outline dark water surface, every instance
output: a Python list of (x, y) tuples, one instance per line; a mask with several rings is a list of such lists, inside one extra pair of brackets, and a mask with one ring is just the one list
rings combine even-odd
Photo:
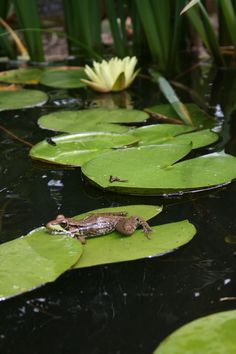
[[(29, 148), (0, 130), (1, 141), (0, 156), (0, 243), (5, 242), (20, 236), (52, 219), (59, 213), (72, 216), (92, 209), (130, 204), (164, 204), (164, 212), (153, 220), (153, 224), (189, 219), (197, 228), (197, 235), (190, 243), (173, 253), (162, 257), (95, 267), (67, 272), (55, 282), (28, 293), (0, 303), (0, 354), (7, 354), (137, 354), (150, 354), (162, 339), (182, 325), (192, 320), (212, 313), (236, 308), (236, 281), (235, 277), (236, 245), (236, 183), (218, 190), (174, 198), (122, 196), (104, 192), (85, 184), (78, 168), (67, 169), (34, 162), (28, 157)], [(205, 102), (210, 112), (218, 117), (219, 125), (223, 125), (220, 141), (214, 146), (215, 150), (221, 150), (224, 145), (227, 152), (236, 155), (236, 122), (234, 113), (236, 98), (236, 72), (232, 70), (217, 72), (204, 68), (188, 74), (187, 82), (198, 93), (197, 100)], [(47, 89), (51, 99), (44, 107), (18, 111), (0, 112), (0, 124), (22, 138), (34, 143), (54, 134), (37, 127), (37, 118), (43, 114), (61, 108), (74, 109), (83, 108), (94, 104), (94, 100), (100, 99), (105, 97), (82, 91), (59, 91)], [(112, 96), (117, 101), (127, 102), (130, 98), (135, 107), (141, 108), (160, 102), (159, 92), (156, 87), (143, 80), (137, 82), (128, 93)], [(192, 100), (186, 93), (179, 93), (186, 102)], [(212, 153), (213, 146), (204, 150)]]

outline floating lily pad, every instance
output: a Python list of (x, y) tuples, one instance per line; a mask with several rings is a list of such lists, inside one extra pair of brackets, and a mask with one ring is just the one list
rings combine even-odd
[[(211, 128), (216, 124), (216, 120), (198, 107), (198, 106), (192, 103), (188, 103), (184, 105), (186, 106), (192, 120), (194, 126), (195, 126), (199, 128)], [(170, 119), (174, 119), (179, 120), (181, 124), (182, 123), (177, 114), (170, 104), (163, 104), (154, 106), (146, 108), (146, 111), (151, 113), (155, 113), (156, 114), (162, 118)]]
[(136, 110), (122, 109), (102, 109), (98, 108), (96, 109), (91, 109), (76, 111), (67, 111), (55, 112), (48, 115), (43, 116), (37, 121), (41, 128), (49, 129), (50, 130), (71, 133), (95, 131), (106, 131), (114, 133), (122, 133), (128, 131), (129, 128), (125, 126), (121, 126), (113, 123), (135, 123), (144, 121), (148, 119), (148, 115), (144, 112)]
[[(212, 144), (218, 140), (218, 135), (208, 129), (204, 129), (204, 130), (199, 131), (186, 134), (183, 134), (176, 136), (172, 142), (177, 143), (183, 144), (186, 143), (192, 143), (192, 149), (194, 149), (206, 146)], [(169, 143), (172, 140), (170, 139)]]
[(166, 224), (152, 227), (152, 232), (149, 239), (145, 237), (142, 231), (138, 229), (133, 235), (126, 237), (114, 232), (111, 234), (99, 237), (89, 239), (84, 247), (84, 253), (80, 260), (73, 268), (79, 268), (88, 267), (100, 264), (106, 264), (110, 263), (135, 260), (150, 257), (163, 255), (175, 250), (190, 241), (196, 232), (196, 230), (194, 226), (186, 220), (184, 220), (179, 222)]
[[(159, 255), (165, 254), (176, 249), (190, 241), (196, 232), (195, 227), (186, 220), (184, 221), (152, 227), (152, 232), (149, 239), (145, 236), (141, 230), (136, 230), (134, 234), (130, 236), (124, 236), (117, 232), (113, 232), (107, 235), (88, 238), (86, 243), (83, 247), (83, 255), (73, 268), (80, 268), (93, 266), (103, 264), (127, 261)], [(78, 220), (87, 216), (92, 213), (119, 211), (124, 211), (128, 212), (128, 216), (137, 215), (147, 220), (159, 214), (162, 210), (162, 206), (146, 205), (130, 205), (111, 208), (104, 208), (95, 210), (75, 216), (74, 219)], [(34, 232), (48, 233), (42, 229)]]
[(80, 166), (91, 159), (95, 157), (99, 154), (112, 148), (116, 148), (135, 143), (137, 139), (131, 135), (121, 135), (109, 133), (79, 133), (77, 134), (63, 135), (55, 137), (43, 141), (35, 145), (30, 151), (30, 156), (33, 158), (52, 163), (67, 165)]
[(22, 89), (23, 90), (11, 91), (0, 91), (0, 111), (9, 110), (28, 108), (39, 106), (43, 105), (47, 100), (48, 99), (47, 95), (43, 92), (38, 90), (34, 90)]
[(42, 74), (42, 70), (37, 68), (19, 68), (21, 69), (10, 70), (2, 72), (0, 72), (0, 81), (2, 82), (18, 84), (38, 84), (40, 80)]
[(32, 234), (0, 245), (0, 261), (1, 265), (0, 274), (0, 300), (3, 300), (9, 297), (26, 292), (46, 283), (54, 281), (57, 277), (70, 268), (77, 262), (82, 252), (82, 246), (77, 240), (64, 236), (59, 236), (53, 237), (45, 232), (43, 234), (40, 229)]
[[(230, 155), (219, 153), (211, 154), (175, 163), (188, 152), (189, 145), (167, 144), (162, 144), (158, 146), (145, 146), (138, 148), (132, 148), (104, 153), (86, 163), (82, 168), (84, 175), (95, 184), (105, 189), (123, 193), (142, 194), (156, 194), (181, 191), (186, 191), (211, 187), (231, 182), (236, 176), (236, 158)], [(126, 180), (126, 182), (120, 182), (116, 181), (110, 184), (109, 177), (111, 175), (117, 176), (122, 180)]]
[(45, 70), (41, 78), (41, 79), (40, 83), (47, 86), (55, 88), (65, 88), (63, 89), (78, 88), (85, 87), (85, 84), (81, 82), (81, 79), (86, 79), (87, 77), (85, 73), (84, 72), (83, 68), (77, 67), (79, 68), (71, 67), (64, 67), (60, 68), (51, 68), (45, 69)]
[(192, 148), (194, 149), (208, 145), (218, 140), (218, 135), (212, 132), (208, 129), (203, 130), (195, 132), (191, 132), (194, 128), (186, 125), (162, 124), (157, 124), (138, 128), (132, 131), (131, 134), (135, 136), (139, 139), (139, 145), (146, 145), (166, 143), (178, 143), (182, 144), (191, 142), (193, 144)]
[(236, 310), (232, 310), (213, 314), (193, 321), (177, 330), (163, 341), (153, 354), (181, 354), (185, 353), (190, 354), (197, 354), (201, 353), (214, 354), (236, 354), (236, 340), (235, 336), (236, 330)]

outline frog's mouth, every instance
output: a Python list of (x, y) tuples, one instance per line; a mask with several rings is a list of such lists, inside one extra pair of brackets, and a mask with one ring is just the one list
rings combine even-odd
[(71, 236), (73, 234), (69, 231), (68, 231), (59, 224), (54, 224), (56, 225), (47, 225), (46, 227), (48, 231), (52, 234), (66, 234)]

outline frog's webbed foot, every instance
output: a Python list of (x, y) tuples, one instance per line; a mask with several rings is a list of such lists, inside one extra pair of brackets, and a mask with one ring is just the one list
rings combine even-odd
[(149, 238), (149, 234), (153, 231), (152, 230), (148, 223), (142, 218), (138, 216), (130, 216), (132, 217), (122, 219), (118, 222), (116, 226), (116, 230), (122, 234), (127, 235), (132, 235), (138, 227), (139, 226), (141, 226), (143, 230), (144, 234), (147, 238)]
[(84, 243), (85, 245), (87, 241), (86, 240), (85, 236), (81, 235), (77, 236), (76, 234), (76, 238), (80, 241), (83, 246)]

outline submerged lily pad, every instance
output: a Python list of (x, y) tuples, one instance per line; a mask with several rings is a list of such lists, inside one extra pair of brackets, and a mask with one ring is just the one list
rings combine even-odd
[(40, 229), (31, 234), (0, 245), (0, 261), (1, 265), (0, 274), (0, 300), (20, 294), (33, 289), (48, 282), (52, 282), (64, 272), (73, 266), (78, 260), (82, 252), (82, 246), (77, 240), (64, 236), (59, 236), (53, 237), (45, 232), (41, 233)]
[(131, 135), (121, 135), (109, 133), (79, 133), (77, 134), (62, 135), (60, 136), (54, 137), (50, 140), (47, 139), (35, 145), (30, 151), (30, 156), (33, 158), (52, 163), (62, 164), (65, 165), (80, 166), (91, 159), (95, 157), (99, 154), (112, 148), (116, 148), (132, 144), (136, 142), (136, 138)]
[(91, 109), (76, 111), (67, 111), (55, 112), (48, 115), (42, 116), (38, 121), (39, 127), (55, 131), (65, 132), (69, 133), (104, 131), (115, 133), (121, 133), (125, 132), (129, 130), (129, 128), (125, 126), (121, 126), (113, 123), (135, 123), (144, 121), (148, 119), (148, 115), (144, 112), (136, 110), (122, 109), (102, 109), (99, 108), (95, 109)]
[[(82, 168), (84, 175), (94, 183), (99, 186), (105, 189), (123, 193), (142, 194), (157, 194), (169, 192), (185, 191), (210, 187), (228, 183), (236, 178), (236, 158), (230, 155), (219, 153), (211, 154), (175, 163), (185, 155), (187, 154), (190, 148), (189, 145), (167, 144), (150, 146), (143, 146), (139, 148), (132, 148), (104, 153), (86, 163)], [(116, 181), (110, 184), (109, 175), (117, 176), (122, 180), (127, 181), (123, 182)]]
[(39, 106), (43, 105), (48, 99), (47, 95), (43, 92), (38, 90), (20, 89), (22, 90), (12, 91), (0, 91), (0, 111), (9, 110), (28, 108)]
[(195, 354), (203, 353), (212, 354), (236, 354), (236, 340), (235, 336), (236, 330), (236, 310), (231, 310), (213, 314), (193, 321), (185, 325), (166, 338), (154, 352), (153, 354), (184, 354), (182, 353)]
[(2, 82), (18, 84), (30, 84), (30, 85), (34, 84), (38, 84), (40, 80), (42, 74), (42, 70), (37, 68), (19, 68), (19, 69), (4, 71), (5, 72), (0, 72), (0, 81)]
[[(216, 124), (216, 120), (198, 107), (198, 106), (192, 103), (188, 103), (184, 105), (186, 106), (192, 120), (194, 126), (198, 127), (199, 128), (211, 128)], [(162, 105), (151, 106), (153, 107), (149, 107), (145, 110), (148, 112), (153, 113), (162, 118), (172, 119), (179, 120), (181, 124), (182, 123), (179, 119), (179, 117), (175, 111), (170, 104), (160, 104)]]
[(186, 125), (158, 124), (156, 125), (151, 125), (143, 127), (137, 128), (130, 133), (135, 136), (139, 139), (139, 145), (148, 145), (166, 143), (178, 143), (183, 144), (188, 143), (192, 143), (192, 147), (193, 149), (205, 146), (213, 143), (218, 140), (218, 135), (208, 129), (197, 131), (192, 132), (194, 128)]
[(85, 87), (85, 84), (80, 80), (82, 79), (86, 79), (87, 77), (85, 73), (84, 72), (83, 68), (77, 67), (79, 68), (73, 67), (64, 67), (60, 68), (51, 68), (45, 69), (45, 70), (41, 78), (41, 79), (40, 83), (47, 86), (55, 88), (65, 88), (63, 89), (78, 88)]

